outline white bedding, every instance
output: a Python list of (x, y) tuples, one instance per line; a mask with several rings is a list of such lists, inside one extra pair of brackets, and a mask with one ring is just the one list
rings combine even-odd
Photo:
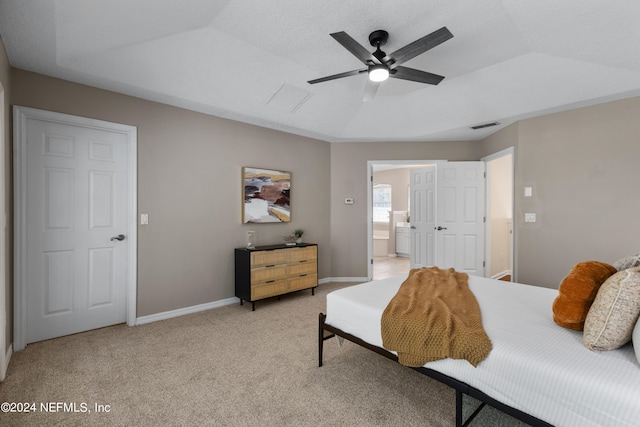
[[(560, 327), (553, 322), (551, 309), (557, 290), (512, 283), (470, 275), (469, 285), (480, 305), (484, 328), (492, 341), (493, 348), (489, 356), (475, 368), (465, 360), (445, 359), (429, 363), (424, 366), (454, 378), (479, 390), (497, 400), (556, 426), (640, 426), (640, 368), (631, 344), (615, 351), (593, 352), (582, 346), (582, 332), (573, 331)], [(327, 323), (378, 347), (382, 347), (380, 319), (385, 308), (407, 275), (401, 275), (340, 289), (327, 295)]]

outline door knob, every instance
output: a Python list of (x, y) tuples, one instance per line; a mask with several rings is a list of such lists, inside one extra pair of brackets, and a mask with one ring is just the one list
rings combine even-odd
[(437, 228), (433, 228), (439, 231), (442, 230), (447, 230), (447, 228), (446, 227), (438, 226)]
[(117, 236), (115, 236), (110, 239), (110, 241), (112, 241), (116, 240), (121, 241), (125, 239), (125, 235), (124, 234), (120, 234)]
[(416, 229), (416, 226), (412, 225), (409, 227), (412, 229)]

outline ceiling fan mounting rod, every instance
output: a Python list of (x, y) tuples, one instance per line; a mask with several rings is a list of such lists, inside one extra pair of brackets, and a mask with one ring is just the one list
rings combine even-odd
[(369, 38), (370, 44), (375, 47), (379, 48), (381, 46), (385, 45), (388, 40), (388, 32), (384, 30), (377, 30), (370, 33)]

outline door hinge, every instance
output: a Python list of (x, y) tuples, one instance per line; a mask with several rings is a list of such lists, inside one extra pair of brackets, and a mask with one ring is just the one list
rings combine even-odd
[(486, 217), (487, 216), (483, 217), (483, 223), (486, 223)]
[(373, 265), (373, 259), (371, 259), (370, 262), (371, 265)]
[(487, 262), (483, 261), (483, 268), (486, 267), (486, 263)]
[(483, 172), (483, 176), (486, 180), (487, 175), (486, 172)]

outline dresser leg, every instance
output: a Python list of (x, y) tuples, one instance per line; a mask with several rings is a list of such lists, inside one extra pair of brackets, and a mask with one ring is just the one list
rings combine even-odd
[(255, 311), (255, 302), (252, 302), (252, 311)]

